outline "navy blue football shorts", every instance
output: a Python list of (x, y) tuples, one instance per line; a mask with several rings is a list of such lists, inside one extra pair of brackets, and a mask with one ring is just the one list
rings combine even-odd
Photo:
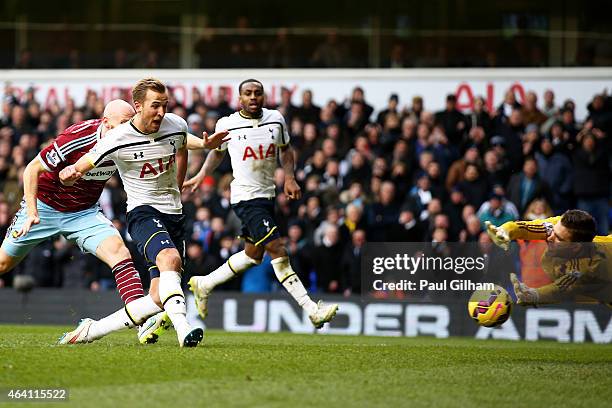
[(158, 277), (160, 273), (155, 263), (157, 255), (164, 249), (169, 248), (176, 248), (184, 261), (185, 257), (185, 217), (181, 214), (166, 214), (161, 212), (150, 206), (139, 206), (128, 212), (127, 217), (128, 232), (137, 245), (139, 251), (144, 257), (148, 267), (151, 279)]
[(264, 246), (269, 242), (280, 237), (274, 217), (274, 198), (254, 198), (256, 199), (241, 201), (231, 207), (242, 222), (241, 237), (253, 244), (259, 246)]

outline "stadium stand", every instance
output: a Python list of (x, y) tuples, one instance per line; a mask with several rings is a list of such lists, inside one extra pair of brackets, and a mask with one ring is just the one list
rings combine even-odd
[[(455, 95), (449, 93), (444, 110), (435, 113), (421, 109), (427, 105), (427, 95), (401, 95), (412, 104), (400, 106), (397, 95), (389, 95), (389, 106), (371, 106), (357, 84), (349, 100), (338, 99), (320, 107), (312, 104), (312, 95), (303, 95), (302, 104), (295, 106), (286, 98), (276, 107), (285, 115), (298, 156), (297, 175), (305, 195), (301, 201), (288, 204), (278, 184), (278, 219), (296, 270), (308, 288), (347, 294), (359, 290), (357, 254), (365, 241), (475, 241), (488, 239), (482, 228), (485, 219), (498, 224), (512, 219), (532, 219), (560, 213), (569, 208), (583, 208), (596, 216), (602, 236), (609, 230), (610, 165), (612, 98), (604, 94), (595, 95), (587, 107), (589, 114), (581, 124), (575, 120), (572, 100), (558, 104), (551, 89), (538, 102), (538, 95), (528, 92), (523, 106), (518, 103), (511, 92), (497, 110), (487, 113), (484, 101), (475, 104), (475, 111), (464, 114), (457, 109)], [(20, 204), (24, 166), (70, 124), (99, 116), (104, 105), (101, 97), (91, 90), (83, 106), (51, 104), (45, 110), (30, 91), (19, 100), (8, 84), (4, 90), (0, 120), (0, 231), (4, 234)], [(235, 237), (240, 227), (229, 207), (229, 183), (231, 179), (230, 163), (222, 163), (215, 177), (205, 179), (196, 193), (183, 193), (188, 225), (187, 275), (206, 274), (223, 262), (242, 245)], [(92, 256), (84, 255), (61, 239), (37, 247), (26, 261), (0, 280), (0, 285), (11, 285), (15, 274), (33, 275), (40, 287), (85, 287), (95, 290), (113, 289), (112, 272)], [(215, 104), (196, 99), (190, 106), (181, 106), (171, 96), (168, 110), (185, 118), (194, 134), (213, 130), (217, 119), (233, 111), (222, 96)], [(100, 204), (104, 212), (125, 235), (125, 195), (117, 175), (108, 184)], [(248, 291), (249, 276), (228, 283), (224, 289), (241, 290), (243, 283)], [(325, 259), (342, 253), (342, 269), (326, 267)], [(193, 175), (201, 166), (202, 155), (191, 155), (189, 173)], [(282, 169), (278, 169), (277, 181), (282, 182)]]

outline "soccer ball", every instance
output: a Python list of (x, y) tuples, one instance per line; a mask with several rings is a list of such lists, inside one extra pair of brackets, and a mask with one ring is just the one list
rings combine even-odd
[(501, 286), (495, 285), (495, 290), (478, 290), (473, 293), (468, 304), (468, 311), (471, 318), (476, 321), (479, 325), (487, 327), (493, 327), (501, 325), (509, 319), (512, 307), (512, 299), (508, 292)]

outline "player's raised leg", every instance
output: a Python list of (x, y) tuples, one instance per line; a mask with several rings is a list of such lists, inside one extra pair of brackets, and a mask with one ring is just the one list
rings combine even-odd
[(80, 321), (76, 329), (70, 332), (65, 333), (58, 341), (59, 344), (65, 344), (86, 343), (95, 341), (113, 332), (128, 328), (132, 328), (143, 324), (145, 320), (153, 315), (160, 317), (156, 329), (161, 326), (166, 330), (169, 326), (161, 308), (155, 304), (150, 296), (142, 296), (131, 301), (123, 307), (110, 315), (98, 320), (87, 318)]
[[(320, 328), (326, 323), (332, 320), (338, 309), (338, 304), (315, 303), (308, 294), (303, 284), (291, 266), (288, 257), (279, 238), (267, 244), (265, 249), (269, 252), (272, 258), (272, 265), (278, 280), (295, 300), (308, 314), (312, 323), (316, 328)], [(203, 320), (208, 314), (208, 298), (214, 287), (230, 280), (242, 273), (251, 267), (260, 263), (263, 256), (264, 248), (247, 243), (244, 250), (231, 256), (222, 266), (205, 276), (195, 276), (190, 279), (189, 286), (194, 295), (198, 311)]]
[(38, 201), (36, 218), (43, 218), (45, 222), (32, 224), (28, 225), (27, 232), (24, 232), (24, 225), (29, 222), (29, 217), (25, 203), (22, 203), (20, 210), (16, 213), (6, 233), (0, 249), (0, 275), (10, 272), (34, 247), (40, 243), (61, 232), (61, 214), (48, 206)]
[(204, 276), (194, 276), (188, 281), (189, 289), (193, 292), (197, 310), (202, 319), (205, 319), (208, 313), (208, 298), (210, 293), (216, 286), (232, 279), (245, 271), (251, 267), (260, 264), (263, 254), (263, 249), (260, 255), (255, 259), (246, 254), (245, 249), (230, 256), (227, 261), (218, 268), (209, 274)]
[(242, 225), (241, 235), (246, 241), (244, 250), (234, 254), (221, 266), (206, 276), (193, 276), (189, 282), (189, 288), (194, 294), (197, 310), (203, 320), (208, 314), (208, 298), (210, 293), (216, 286), (232, 279), (253, 266), (261, 263), (264, 252), (264, 245), (267, 240), (279, 237), (278, 232), (268, 208), (271, 200), (263, 199), (245, 201), (232, 206), (237, 216), (241, 219)]
[(308, 294), (303, 284), (296, 273), (292, 268), (286, 251), (280, 239), (275, 239), (266, 244), (265, 248), (272, 258), (271, 262), (277, 278), (283, 286), (295, 300), (307, 313), (312, 323), (317, 329), (322, 328), (324, 324), (332, 320), (336, 314), (338, 309), (338, 304), (325, 304), (321, 301), (315, 303)]
[[(110, 333), (126, 328), (131, 328), (141, 324), (152, 315), (162, 312), (157, 295), (157, 301), (150, 295), (145, 296), (140, 276), (133, 263), (130, 252), (125, 245), (118, 232), (106, 218), (94, 208), (75, 213), (64, 220), (64, 227), (67, 233), (66, 237), (77, 244), (84, 252), (94, 253), (101, 260), (111, 267), (121, 299), (125, 302), (125, 307), (104, 318), (98, 320), (84, 319), (75, 331), (65, 334), (60, 340), (60, 344), (72, 343), (89, 342), (99, 339)], [(83, 335), (79, 329), (82, 324), (88, 325), (87, 334)], [(78, 331), (82, 334), (78, 336), (70, 335)]]
[(0, 275), (7, 273), (13, 269), (23, 258), (14, 257), (8, 254), (4, 249), (5, 248), (0, 248)]

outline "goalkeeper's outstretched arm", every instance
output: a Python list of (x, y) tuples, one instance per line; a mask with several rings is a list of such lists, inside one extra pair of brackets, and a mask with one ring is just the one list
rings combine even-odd
[(513, 221), (507, 222), (500, 227), (506, 231), (510, 240), (515, 240), (519, 239), (524, 240), (546, 240), (546, 239), (552, 230), (552, 226), (559, 222), (562, 216), (555, 216), (557, 217), (552, 217), (541, 220), (525, 221)]
[(486, 231), (494, 243), (504, 249), (508, 251), (510, 242), (517, 239), (526, 240), (546, 240), (552, 231), (552, 227), (561, 220), (561, 216), (557, 216), (541, 220), (527, 221), (513, 221), (507, 222), (498, 227), (495, 226), (488, 221), (485, 222)]

